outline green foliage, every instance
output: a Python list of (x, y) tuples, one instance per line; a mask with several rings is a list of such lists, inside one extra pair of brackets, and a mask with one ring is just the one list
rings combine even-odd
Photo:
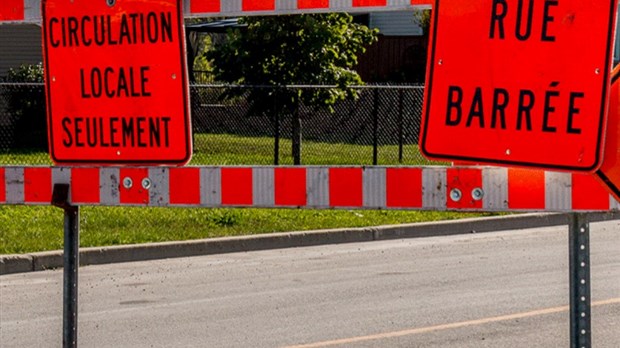
[(424, 10), (415, 10), (413, 14), (414, 18), (414, 19), (422, 28), (424, 32), (424, 33), (428, 33), (429, 27), (430, 29), (430, 24), (432, 12), (429, 8)]
[[(46, 111), (44, 90), (39, 86), (7, 86), (2, 89), (3, 97), (7, 102), (7, 110), (11, 117), (11, 123), (13, 126), (13, 138), (10, 147), (20, 149), (46, 149), (47, 143)], [(43, 66), (41, 62), (40, 64), (23, 65), (16, 69), (10, 69), (3, 82), (10, 83), (41, 83), (44, 81), (43, 74)]]
[(333, 13), (329, 14), (310, 14), (290, 16), (250, 17), (241, 19), (241, 23), (247, 24), (247, 28), (229, 30), (226, 42), (215, 46), (206, 56), (212, 60), (216, 79), (231, 83), (242, 84), (280, 86), (294, 84), (321, 85), (337, 85), (339, 89), (319, 89), (312, 91), (282, 91), (275, 96), (272, 90), (257, 89), (250, 97), (257, 111), (273, 111), (273, 103), (267, 101), (277, 97), (288, 113), (292, 113), (299, 101), (303, 101), (305, 105), (328, 106), (347, 97), (354, 97), (356, 92), (346, 86), (362, 84), (361, 78), (353, 68), (357, 63), (357, 55), (364, 52), (366, 47), (377, 40), (377, 32), (366, 27), (352, 22), (352, 17), (346, 14)]
[(239, 222), (239, 214), (237, 214), (237, 211), (233, 210), (215, 209), (209, 218), (210, 221), (217, 226), (222, 227), (231, 227), (235, 225)]
[(213, 44), (212, 41), (212, 37), (208, 35), (203, 35), (194, 32), (189, 35), (189, 40), (187, 49), (189, 50), (193, 48), (196, 55), (193, 59), (193, 63), (192, 70), (194, 74), (195, 81), (194, 82), (199, 84), (212, 83), (213, 70), (212, 63), (206, 56), (204, 52), (208, 51)]
[(5, 77), (4, 82), (23, 83), (43, 83), (43, 66), (41, 62), (37, 64), (23, 65), (16, 69), (13, 68), (9, 69), (7, 77)]
[[(194, 60), (193, 70), (196, 75), (196, 83), (202, 84), (205, 83), (209, 83), (213, 82), (208, 77), (213, 75), (213, 70), (211, 62), (203, 55), (198, 55)], [(203, 41), (210, 41), (208, 37), (204, 37)], [(195, 73), (200, 72), (197, 74)]]

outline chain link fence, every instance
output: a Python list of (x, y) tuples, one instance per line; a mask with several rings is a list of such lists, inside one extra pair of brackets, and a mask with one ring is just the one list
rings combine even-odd
[[(329, 91), (329, 86), (291, 86), (279, 88), (258, 86), (190, 85), (190, 92), (194, 152), (190, 165), (287, 165), (291, 164), (320, 165), (410, 165), (430, 164), (419, 153), (417, 144), (419, 134), (424, 91), (422, 86), (361, 86), (353, 88), (357, 97), (336, 102), (332, 107), (307, 105), (302, 102), (291, 103), (291, 96)], [(47, 141), (44, 84), (0, 83), (0, 165), (30, 165), (51, 164), (47, 151)], [(251, 98), (256, 91), (265, 97), (258, 100)]]

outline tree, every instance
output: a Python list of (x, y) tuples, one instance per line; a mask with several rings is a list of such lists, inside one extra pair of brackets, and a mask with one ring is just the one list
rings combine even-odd
[(428, 32), (430, 28), (431, 17), (432, 15), (432, 10), (428, 9), (418, 9), (413, 12), (414, 21), (422, 28), (424, 33), (428, 36)]
[(13, 138), (9, 146), (14, 149), (29, 150), (40, 150), (47, 149), (47, 132), (45, 94), (42, 84), (44, 82), (42, 62), (37, 64), (28, 64), (22, 65), (18, 68), (13, 68), (9, 69), (7, 76), (0, 82), (11, 83), (2, 89), (0, 98), (4, 98), (14, 133)]
[[(300, 164), (301, 140), (301, 121), (298, 110), (300, 103), (307, 105), (331, 107), (336, 101), (356, 96), (356, 91), (348, 86), (363, 84), (359, 75), (353, 69), (357, 62), (357, 55), (364, 52), (366, 47), (377, 40), (377, 31), (352, 22), (352, 16), (346, 14), (332, 13), (328, 14), (308, 14), (291, 16), (251, 17), (241, 19), (241, 24), (247, 24), (247, 28), (230, 30), (224, 43), (214, 47), (206, 55), (213, 63), (214, 73), (217, 80), (231, 83), (280, 87), (292, 84), (333, 85), (337, 88), (325, 88), (298, 90), (279, 88), (254, 88), (249, 96), (254, 111), (270, 116), (275, 126), (277, 140), (279, 129), (279, 116), (284, 114), (293, 116), (293, 128), (292, 151), (295, 164)], [(240, 91), (232, 89), (226, 96), (231, 97)], [(278, 147), (276, 141), (276, 165)]]

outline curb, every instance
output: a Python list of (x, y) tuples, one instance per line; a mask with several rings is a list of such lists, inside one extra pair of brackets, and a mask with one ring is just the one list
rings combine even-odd
[[(474, 218), (446, 221), (357, 228), (350, 228), (256, 235), (205, 239), (177, 242), (169, 242), (103, 247), (81, 248), (79, 256), (80, 266), (127, 262), (217, 254), (333, 244), (450, 235), (470, 233), (477, 233), (553, 226), (568, 224), (567, 214), (534, 213), (494, 217)], [(0, 275), (45, 270), (63, 267), (63, 250), (10, 255), (0, 255)], [(592, 213), (587, 215), (591, 222), (620, 219), (620, 213)]]

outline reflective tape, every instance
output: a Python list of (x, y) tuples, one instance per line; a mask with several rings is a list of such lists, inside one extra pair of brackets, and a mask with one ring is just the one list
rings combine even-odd
[(217, 207), (222, 205), (221, 192), (221, 173), (219, 168), (204, 167), (200, 169), (200, 205), (208, 207)]
[(572, 197), (571, 193), (572, 185), (572, 177), (570, 173), (545, 172), (545, 208), (550, 210), (565, 211), (570, 210), (572, 205)]
[(422, 207), (431, 210), (445, 210), (447, 201), (447, 181), (446, 168), (440, 167), (430, 167), (422, 169)]
[(50, 205), (54, 184), (70, 184), (70, 203), (77, 205), (125, 206), (237, 207), (289, 207), (331, 209), (401, 209), (499, 212), (506, 211), (546, 211), (555, 212), (620, 210), (620, 205), (592, 175), (550, 172), (537, 170), (488, 167), (329, 167), (302, 166), (289, 167), (259, 166), (255, 167), (55, 167), (0, 167), (0, 204), (17, 204)]
[(105, 171), (96, 168), (73, 168), (69, 177), (69, 181), (63, 183), (70, 184), (70, 202), (77, 204), (94, 204), (102, 201), (102, 187), (100, 184), (101, 180), (100, 173)]
[(25, 185), (24, 180), (24, 168), (16, 167), (6, 167), (5, 170), (5, 180), (6, 204), (21, 204), (26, 203), (24, 196), (24, 189)]
[(221, 169), (221, 202), (222, 206), (253, 206), (253, 183), (252, 168), (235, 167), (229, 168), (225, 167)]
[(311, 167), (307, 169), (307, 206), (314, 208), (327, 208), (330, 206), (329, 183), (329, 172), (328, 168)]
[(482, 209), (492, 211), (502, 211), (508, 209), (508, 169), (504, 168), (490, 168), (482, 171), (482, 203), (483, 201)]
[(162, 176), (162, 179), (170, 180), (167, 182), (163, 182), (159, 183), (161, 188), (168, 191), (166, 195), (160, 194), (162, 198), (161, 202), (165, 202), (167, 198), (170, 205), (199, 205), (201, 202), (201, 197), (202, 193), (201, 189), (200, 178), (201, 173), (199, 168), (189, 167), (184, 167), (182, 168), (170, 168), (168, 172), (168, 176)]
[[(430, 8), (433, 0), (185, 0), (183, 4), (185, 17), (227, 17), (257, 15), (280, 15), (306, 13), (331, 12), (346, 12), (350, 13), (363, 12), (410, 10), (414, 8)], [(41, 0), (1, 0), (0, 5), (0, 23), (41, 23)]]
[(285, 167), (283, 168), (274, 168), (274, 203), (276, 206), (287, 207), (306, 206), (308, 201), (307, 194), (307, 172), (306, 168)]
[(447, 188), (446, 186), (447, 196), (446, 206), (448, 209), (471, 210), (481, 210), (483, 206), (482, 201), (484, 197), (483, 189), (482, 170), (469, 167), (464, 168), (454, 167), (446, 169), (446, 175)]
[[(148, 204), (152, 206), (167, 206), (171, 204), (170, 199), (170, 193), (173, 191), (170, 186), (171, 181), (169, 177), (170, 171), (176, 168), (154, 167), (148, 169), (148, 177), (143, 178), (140, 182), (140, 184), (144, 190), (145, 188), (149, 194)], [(187, 187), (187, 191), (184, 186), (174, 189), (175, 194), (181, 194), (187, 192), (198, 192), (198, 186), (194, 187)], [(181, 179), (174, 182), (179, 182), (186, 183), (186, 180)], [(197, 201), (189, 201), (186, 203), (197, 203)], [(190, 180), (187, 180), (187, 184), (189, 184)]]
[(100, 179), (99, 177), (101, 203), (102, 205), (113, 206), (118, 206), (120, 202), (120, 181), (119, 168), (112, 168), (106, 167), (100, 169)]
[(252, 190), (253, 206), (262, 207), (272, 207), (275, 205), (274, 172), (274, 168), (270, 167), (266, 167), (264, 168), (256, 168), (252, 170)]
[(350, 208), (363, 207), (363, 168), (352, 168), (334, 167), (328, 169), (329, 177), (329, 206), (337, 208)]
[(362, 191), (363, 195), (363, 206), (367, 208), (383, 208), (387, 206), (386, 201), (386, 168), (378, 167), (367, 167), (363, 169), (362, 183), (363, 189)]
[(149, 173), (149, 168), (128, 168), (124, 167), (119, 169), (120, 180), (120, 184), (119, 188), (120, 192), (119, 197), (120, 197), (119, 201), (121, 205), (149, 205), (150, 201), (149, 199), (150, 189), (143, 186), (143, 184), (148, 177)]
[(389, 208), (422, 208), (422, 168), (386, 168), (386, 206)]
[(52, 193), (52, 168), (46, 167), (25, 167), (23, 173), (23, 180), (24, 184), (23, 195), (24, 202), (41, 203), (48, 203), (51, 201)]

